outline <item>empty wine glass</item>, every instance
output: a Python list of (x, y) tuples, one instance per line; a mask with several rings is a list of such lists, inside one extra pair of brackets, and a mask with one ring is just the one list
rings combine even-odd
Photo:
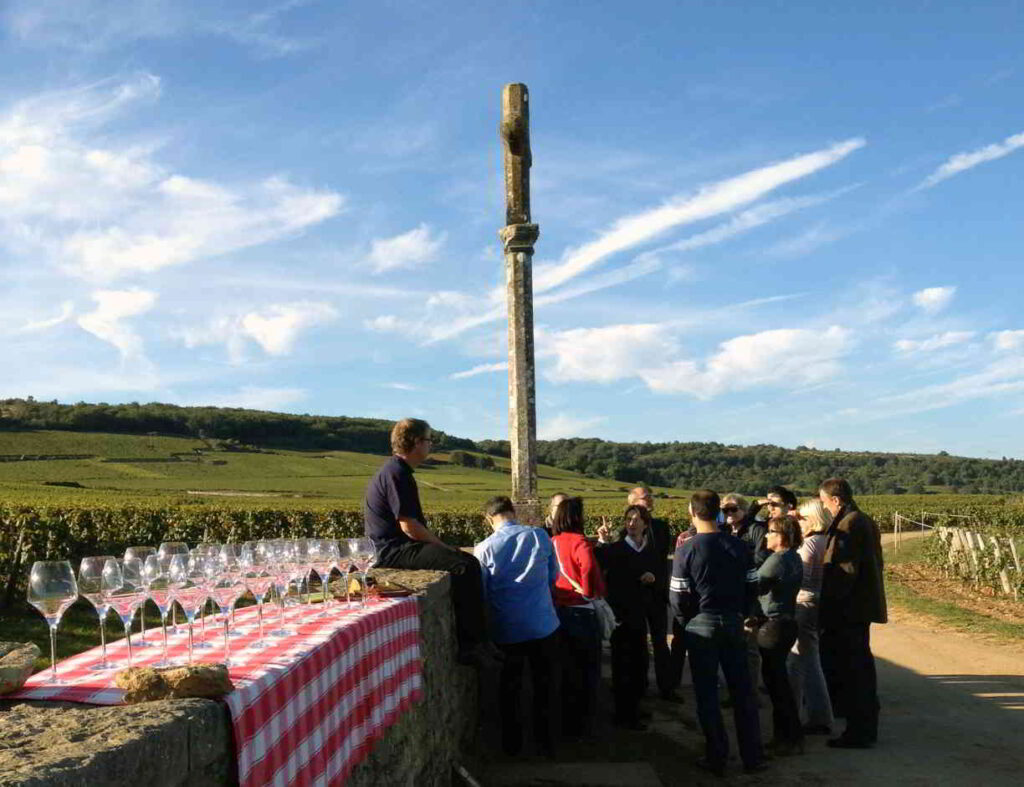
[(200, 609), (204, 605), (208, 595), (205, 587), (206, 579), (202, 557), (177, 554), (170, 559), (169, 575), (172, 592), (177, 603), (181, 605), (188, 623), (188, 663), (192, 664), (194, 648), (194, 620)]
[(102, 592), (102, 571), (107, 560), (113, 556), (93, 556), (84, 558), (79, 565), (78, 584), (79, 593), (89, 601), (95, 609), (99, 618), (102, 657), (100, 663), (89, 668), (94, 671), (103, 671), (109, 669), (107, 661), (105, 635), (105, 620), (110, 608), (109, 604), (104, 600)]
[(374, 545), (370, 538), (359, 538), (349, 539), (350, 551), (352, 563), (361, 576), (362, 580), (361, 607), (366, 605), (368, 593), (367, 574), (375, 559), (376, 555)]
[[(155, 555), (157, 551), (155, 548), (147, 546), (134, 546), (126, 549), (124, 556), (125, 559), (138, 559), (144, 567), (147, 556)], [(141, 605), (140, 622), (140, 637), (135, 647), (149, 647), (149, 643), (146, 640), (145, 605), (145, 597)]]
[(256, 600), (258, 610), (259, 640), (249, 646), (254, 649), (264, 649), (263, 610), (264, 598), (273, 583), (273, 576), (268, 566), (266, 553), (259, 548), (259, 542), (246, 542), (241, 551), (240, 561), (243, 571), (243, 579), (247, 588)]
[[(189, 555), (189, 548), (185, 542), (162, 542), (157, 553), (159, 557), (169, 560), (176, 554), (180, 554)], [(173, 601), (171, 607), (172, 626), (174, 633), (178, 633), (176, 617), (176, 611)]]
[(348, 540), (337, 541), (338, 553), (334, 567), (338, 570), (345, 585), (346, 603), (346, 608), (351, 608), (352, 604), (351, 597), (350, 577), (349, 576), (352, 566), (352, 555), (350, 545)]
[(161, 558), (156, 554), (152, 554), (147, 557), (143, 566), (143, 577), (149, 597), (157, 607), (161, 617), (163, 640), (163, 659), (157, 666), (169, 666), (168, 652), (167, 615), (173, 603), (173, 597), (169, 574), (170, 558)]
[[(226, 543), (220, 547), (220, 558), (227, 563), (238, 577), (241, 578), (243, 572), (243, 568), (240, 562), (242, 545)], [(243, 636), (240, 631), (233, 629), (230, 635), (233, 637)], [(235, 607), (232, 607), (231, 614), (231, 624), (234, 625), (235, 621)]]
[(205, 620), (210, 599), (210, 588), (212, 584), (212, 574), (216, 569), (216, 564), (208, 559), (219, 553), (219, 545), (199, 544), (190, 551), (190, 560), (194, 560), (205, 577), (199, 584), (206, 592), (198, 612), (201, 625), (201, 637), (199, 641), (194, 643), (194, 649), (203, 650), (214, 648), (211, 644), (206, 641), (206, 629)]
[(275, 592), (279, 612), (278, 621), (279, 627), (268, 632), (271, 637), (288, 637), (295, 632), (286, 627), (284, 611), (284, 597), (287, 592), (290, 568), (290, 545), (285, 539), (274, 539), (260, 542), (259, 546), (266, 556), (268, 569), (273, 579), (272, 586)]
[(104, 566), (102, 577), (103, 596), (121, 619), (124, 627), (128, 651), (128, 666), (133, 667), (133, 649), (131, 637), (131, 625), (136, 611), (145, 597), (142, 587), (142, 565), (137, 559), (119, 560), (111, 558), (107, 560)]
[(225, 665), (230, 665), (229, 636), (229, 625), (231, 611), (237, 601), (245, 592), (245, 586), (240, 574), (237, 560), (220, 555), (216, 557), (211, 556), (207, 558), (208, 563), (214, 566), (212, 574), (211, 595), (221, 614), (224, 628)]
[(56, 632), (62, 616), (78, 597), (78, 587), (69, 561), (36, 561), (31, 568), (28, 582), (27, 601), (41, 613), (49, 626), (51, 650), (51, 681), (57, 685), (63, 682), (57, 679), (56, 662)]

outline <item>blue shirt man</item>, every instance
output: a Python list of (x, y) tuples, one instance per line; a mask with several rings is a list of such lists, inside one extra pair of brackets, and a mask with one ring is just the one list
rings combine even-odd
[(558, 576), (558, 565), (550, 538), (543, 529), (519, 524), (506, 512), (491, 517), (494, 533), (475, 547), (474, 553), (481, 566), (484, 592), (490, 612), (490, 620), (493, 640), (498, 644), (515, 643), (547, 637), (559, 627), (559, 621), (553, 604), (552, 589)]
[(553, 603), (553, 587), (560, 571), (549, 535), (542, 528), (526, 526), (516, 523), (513, 503), (508, 497), (494, 497), (485, 506), (486, 517), (494, 532), (474, 549), (479, 562), (493, 638), (505, 656), (500, 675), (499, 696), (503, 748), (506, 754), (517, 755), (522, 749), (523, 727), (520, 708), (524, 667), (528, 665), (531, 673), (533, 712), (533, 732), (538, 753), (552, 755), (554, 750), (549, 721), (555, 714), (554, 670), (559, 661), (558, 633), (559, 621)]

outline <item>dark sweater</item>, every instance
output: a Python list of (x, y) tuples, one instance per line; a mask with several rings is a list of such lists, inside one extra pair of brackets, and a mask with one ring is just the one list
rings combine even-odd
[[(659, 563), (666, 564), (665, 557), (657, 553), (648, 539), (644, 549), (638, 552), (624, 539), (610, 544), (599, 544), (596, 549), (597, 558), (604, 572), (607, 595), (607, 600), (621, 623), (627, 625), (642, 625), (646, 618), (646, 607), (662, 593), (657, 582)], [(646, 571), (656, 576), (656, 582), (652, 584), (641, 583), (640, 578)]]

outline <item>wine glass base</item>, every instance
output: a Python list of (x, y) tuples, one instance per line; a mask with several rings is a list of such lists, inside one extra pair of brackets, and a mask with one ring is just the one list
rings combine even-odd
[(154, 643), (142, 640), (133, 642), (133, 648), (137, 649), (154, 647), (155, 645)]
[(89, 671), (96, 672), (110, 671), (114, 668), (108, 663), (101, 662), (101, 663), (93, 665), (87, 668)]
[(209, 650), (215, 647), (210, 643), (201, 640), (199, 641), (195, 641), (193, 645), (193, 650)]
[(275, 629), (267, 632), (267, 636), (282, 638), (293, 636), (296, 632), (294, 630), (282, 629)]
[(267, 644), (258, 640), (253, 642), (246, 646), (246, 650), (261, 650), (266, 648)]

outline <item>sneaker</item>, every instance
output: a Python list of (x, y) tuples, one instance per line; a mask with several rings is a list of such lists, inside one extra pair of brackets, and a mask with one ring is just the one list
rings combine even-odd
[(712, 774), (719, 777), (724, 777), (726, 772), (726, 767), (724, 762), (713, 762), (706, 757), (702, 757), (695, 761), (695, 765), (699, 768)]
[(804, 724), (802, 728), (805, 735), (831, 735), (831, 728), (829, 725), (821, 724)]

